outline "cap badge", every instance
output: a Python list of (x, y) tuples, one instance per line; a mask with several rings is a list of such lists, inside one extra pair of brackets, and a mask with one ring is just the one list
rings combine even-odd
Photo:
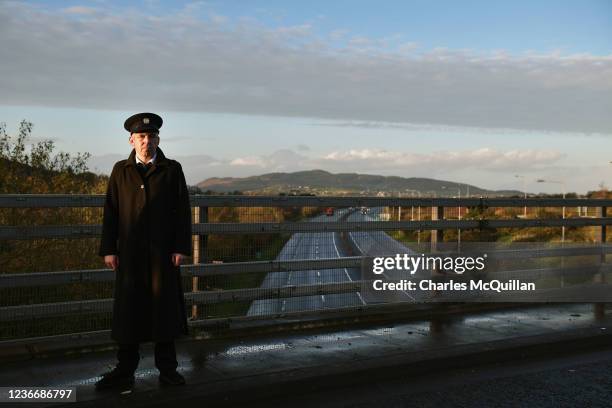
[(143, 118), (143, 123), (145, 124), (149, 124), (149, 118)]

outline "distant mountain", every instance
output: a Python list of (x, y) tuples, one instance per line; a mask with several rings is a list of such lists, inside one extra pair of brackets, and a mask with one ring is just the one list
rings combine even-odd
[[(432, 196), (435, 192), (436, 196), (457, 196), (460, 188), (462, 197), (468, 193), (468, 185), (461, 183), (425, 178), (408, 178), (393, 176), (385, 176), (350, 173), (333, 174), (322, 170), (312, 170), (289, 173), (272, 173), (242, 178), (209, 178), (197, 184), (200, 189), (226, 193), (234, 191), (241, 191), (247, 193), (272, 194), (285, 193), (313, 193), (318, 195), (331, 194), (361, 194), (374, 195), (380, 193), (404, 194), (409, 195), (414, 192), (419, 192), (426, 196)], [(487, 190), (469, 184), (469, 196), (504, 196), (521, 195), (521, 191), (513, 190)]]

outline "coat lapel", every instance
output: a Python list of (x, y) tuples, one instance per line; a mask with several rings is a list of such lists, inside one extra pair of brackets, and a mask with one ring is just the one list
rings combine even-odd
[[(157, 168), (162, 168), (168, 165), (168, 161), (160, 148), (158, 146), (157, 151), (157, 155), (156, 159), (150, 169), (145, 174), (145, 178), (155, 172)], [(135, 148), (132, 151), (125, 164), (125, 167), (132, 167), (131, 171), (140, 181), (140, 174), (137, 169)]]
[(129, 178), (133, 184), (134, 188), (137, 186), (141, 186), (143, 181), (141, 176), (136, 166), (136, 160), (135, 149), (133, 149), (130, 155), (123, 166), (128, 170)]
[(144, 176), (147, 177), (154, 172), (159, 168), (160, 170), (165, 167), (168, 163), (168, 162), (165, 156), (160, 148), (158, 146), (157, 151), (157, 155), (156, 159), (151, 167)]

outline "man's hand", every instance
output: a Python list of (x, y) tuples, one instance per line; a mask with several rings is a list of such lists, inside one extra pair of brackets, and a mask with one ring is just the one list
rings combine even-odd
[(104, 261), (107, 267), (112, 268), (115, 272), (119, 264), (119, 257), (116, 255), (105, 255), (104, 257)]
[(185, 258), (187, 257), (186, 255), (178, 253), (172, 253), (171, 257), (172, 261), (172, 264), (176, 267), (180, 266)]

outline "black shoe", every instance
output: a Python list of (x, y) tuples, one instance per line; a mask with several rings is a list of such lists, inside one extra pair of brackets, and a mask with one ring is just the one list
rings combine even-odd
[(159, 376), (159, 380), (162, 385), (169, 385), (173, 386), (178, 385), (185, 385), (185, 378), (180, 374), (176, 371), (164, 371), (166, 372), (161, 372)]
[(114, 388), (121, 389), (130, 389), (134, 384), (135, 379), (133, 373), (127, 373), (124, 371), (117, 370), (117, 367), (111, 371), (103, 374), (101, 379), (95, 383), (96, 390), (101, 390)]

